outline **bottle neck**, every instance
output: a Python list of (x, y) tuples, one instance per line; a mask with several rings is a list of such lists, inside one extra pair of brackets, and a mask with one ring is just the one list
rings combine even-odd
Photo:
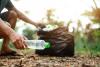
[(49, 42), (45, 42), (45, 48), (50, 48), (51, 46)]

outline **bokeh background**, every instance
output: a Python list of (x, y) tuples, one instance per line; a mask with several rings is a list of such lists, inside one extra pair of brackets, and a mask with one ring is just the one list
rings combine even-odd
[[(66, 27), (67, 27), (69, 32), (73, 33), (73, 34), (75, 38), (74, 41), (75, 39), (75, 50), (76, 54), (80, 54), (85, 55), (87, 54), (95, 56), (100, 55), (100, 0), (11, 0), (13, 4), (14, 4), (16, 8), (22, 12), (31, 19), (36, 22), (46, 23), (51, 22), (55, 22)], [(37, 39), (38, 37), (35, 32), (36, 28), (33, 26), (22, 21), (18, 19), (17, 23), (16, 30), (17, 33), (25, 35), (28, 39)], [(6, 11), (6, 9), (3, 10)]]

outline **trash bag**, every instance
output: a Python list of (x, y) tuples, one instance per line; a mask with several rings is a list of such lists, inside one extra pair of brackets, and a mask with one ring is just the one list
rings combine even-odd
[(74, 36), (70, 33), (67, 31), (66, 27), (60, 27), (51, 31), (44, 31), (42, 30), (38, 31), (38, 35), (40, 36), (40, 39), (45, 40), (45, 41), (50, 43), (51, 47), (49, 48), (47, 48), (43, 50), (36, 50), (36, 54), (40, 55), (44, 55), (57, 56), (73, 56), (74, 54)]

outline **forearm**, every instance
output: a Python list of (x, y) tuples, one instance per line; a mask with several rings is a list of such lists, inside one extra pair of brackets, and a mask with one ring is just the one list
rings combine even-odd
[(13, 33), (15, 33), (12, 28), (11, 28), (7, 25), (0, 19), (0, 31), (6, 35), (6, 36), (11, 37), (9, 36)]
[(17, 14), (18, 18), (24, 21), (25, 22), (29, 23), (33, 25), (36, 25), (36, 22), (34, 22), (21, 12), (14, 7), (13, 9), (13, 11), (14, 9)]

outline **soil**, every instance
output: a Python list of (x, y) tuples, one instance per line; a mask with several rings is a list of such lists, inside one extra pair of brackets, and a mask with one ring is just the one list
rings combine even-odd
[(72, 57), (57, 57), (43, 56), (39, 56), (35, 54), (27, 54), (29, 55), (19, 56), (0, 56), (0, 67), (100, 67), (100, 57), (98, 56), (94, 57), (84, 56), (80, 55), (82, 56), (77, 56), (79, 55)]

